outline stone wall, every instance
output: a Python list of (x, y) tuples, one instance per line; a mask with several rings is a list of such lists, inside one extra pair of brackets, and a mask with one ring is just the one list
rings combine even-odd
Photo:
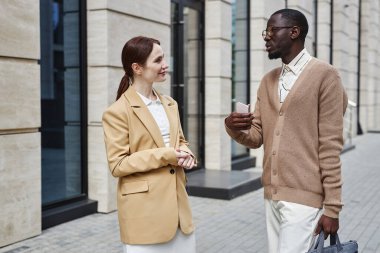
[[(41, 136), (39, 130), (41, 126), (40, 71), (40, 13), (39, 1), (19, 0), (2, 0), (0, 4), (0, 119), (0, 204), (1, 208), (0, 225), (0, 247), (37, 235), (41, 233)], [(335, 1), (331, 7), (331, 0), (318, 0), (318, 10), (315, 9), (314, 1), (286, 0), (250, 1), (250, 51), (251, 58), (250, 73), (251, 104), (256, 103), (256, 92), (262, 76), (271, 69), (282, 64), (279, 60), (271, 61), (267, 58), (261, 33), (265, 29), (268, 18), (274, 11), (286, 7), (298, 9), (305, 13), (310, 25), (310, 30), (306, 42), (306, 46), (310, 53), (314, 55), (314, 45), (317, 50), (317, 57), (328, 62), (333, 58), (333, 64), (340, 72), (350, 100), (357, 102), (358, 61), (360, 61), (360, 123), (364, 131), (380, 130), (380, 89), (378, 84), (380, 79), (380, 51), (377, 45), (380, 38), (380, 2), (368, 0), (362, 0), (361, 38), (360, 45), (361, 56), (358, 60), (358, 46), (359, 0)], [(133, 1), (101, 0), (103, 1), (87, 1), (88, 109), (88, 172), (89, 198), (98, 201), (98, 212), (109, 212), (116, 209), (116, 179), (109, 173), (106, 159), (101, 122), (102, 113), (115, 99), (116, 91), (123, 74), (120, 56), (122, 48), (126, 41), (137, 35), (144, 35), (159, 39), (169, 65), (171, 61), (171, 0)], [(231, 141), (224, 129), (224, 119), (231, 111), (231, 0), (205, 0), (205, 112), (205, 168), (210, 169), (231, 170)], [(170, 94), (170, 75), (166, 82), (155, 87), (164, 93)], [(261, 166), (262, 150), (252, 150), (251, 155), (257, 156), (257, 166)], [(356, 110), (353, 112), (354, 132), (356, 132)], [(333, 32), (333, 45), (329, 44), (331, 27)], [(329, 17), (333, 6), (333, 18)], [(319, 15), (315, 24), (315, 13)], [(329, 54), (332, 46), (333, 55)], [(317, 28), (317, 39), (314, 32)]]
[(41, 233), (41, 155), (40, 134), (37, 129), (41, 126), (40, 113), (40, 67), (38, 63), (40, 56), (40, 28), (39, 1), (17, 0), (7, 0), (0, 3), (1, 14), (0, 19), (0, 116), (0, 202), (1, 209), (0, 222), (0, 247), (37, 235)]
[(207, 0), (205, 3), (205, 81), (205, 165), (206, 169), (231, 170), (231, 138), (226, 134), (224, 126), (224, 118), (231, 112), (231, 27), (232, 23), (231, 16), (231, 5), (229, 1), (215, 0)]
[(361, 71), (360, 102), (361, 100), (360, 109), (360, 120), (363, 131), (373, 130), (380, 131), (380, 71), (379, 73), (380, 65), (380, 52), (378, 44), (380, 37), (380, 28), (379, 30), (380, 18), (379, 12), (380, 10), (380, 4), (378, 1), (364, 0), (362, 3), (362, 24), (361, 37), (362, 35), (361, 44)]

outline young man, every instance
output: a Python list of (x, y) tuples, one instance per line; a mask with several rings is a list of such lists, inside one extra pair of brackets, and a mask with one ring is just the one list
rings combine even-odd
[[(282, 66), (271, 71), (263, 77), (257, 93), (257, 100), (253, 114), (232, 112), (225, 120), (226, 131), (237, 142), (250, 148), (258, 148), (264, 144), (264, 156), (262, 182), (264, 190), (269, 253), (305, 253), (312, 246), (314, 235), (323, 230), (326, 236), (336, 233), (339, 227), (339, 213), (342, 207), (341, 198), (341, 168), (340, 155), (343, 144), (343, 118), (347, 103), (347, 97), (338, 73), (332, 66), (310, 56), (304, 46), (305, 39), (308, 31), (308, 24), (304, 15), (299, 10), (283, 9), (272, 14), (267, 23), (267, 28), (262, 33), (269, 59), (281, 58)], [(249, 129), (248, 134), (240, 131)]]

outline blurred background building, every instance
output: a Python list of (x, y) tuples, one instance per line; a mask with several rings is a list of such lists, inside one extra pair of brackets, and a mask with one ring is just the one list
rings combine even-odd
[(282, 63), (268, 60), (261, 34), (270, 15), (275, 11), (286, 7), (301, 10), (308, 19), (310, 27), (306, 45), (311, 54), (334, 65), (340, 72), (350, 100), (350, 107), (346, 115), (345, 136), (348, 145), (352, 136), (370, 131), (380, 131), (380, 51), (377, 44), (380, 40), (380, 4), (378, 0), (312, 0), (308, 1), (294, 0), (149, 0), (2, 0), (0, 4), (0, 240), (0, 247), (40, 234), (43, 229), (94, 212), (109, 212), (116, 209), (116, 180), (108, 172), (101, 122), (102, 112), (115, 100), (116, 91), (123, 73), (120, 57), (123, 44), (133, 36), (144, 35), (159, 39), (170, 67), (170, 74), (165, 84), (157, 84), (156, 89), (172, 96), (178, 101), (184, 132), (199, 160), (200, 168), (206, 171), (232, 171), (261, 166), (262, 151), (247, 149), (231, 141), (224, 129), (224, 119), (234, 108), (234, 101), (255, 104), (258, 85), (263, 74)]

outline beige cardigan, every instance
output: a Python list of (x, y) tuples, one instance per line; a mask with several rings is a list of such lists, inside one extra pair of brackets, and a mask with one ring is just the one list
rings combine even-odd
[(282, 105), (279, 103), (278, 90), (278, 81), (281, 68), (277, 68), (266, 74), (263, 78), (257, 93), (257, 101), (255, 107), (253, 125), (248, 134), (226, 128), (227, 133), (239, 143), (252, 148), (259, 148), (263, 143), (264, 151), (262, 183), (264, 187), (264, 197), (273, 200), (282, 200), (306, 205), (318, 208), (324, 207), (326, 216), (337, 218), (342, 207), (341, 196), (341, 166), (340, 155), (343, 144), (343, 118), (347, 103), (347, 96), (338, 73), (332, 66), (313, 57), (299, 77)]
[(170, 125), (170, 147), (165, 147), (161, 133), (151, 113), (134, 89), (131, 87), (103, 113), (103, 126), (109, 169), (113, 176), (118, 178), (117, 195), (117, 201), (121, 240), (128, 244), (153, 244), (167, 242), (174, 237), (178, 228), (185, 234), (191, 234), (194, 229), (191, 210), (186, 189), (186, 177), (183, 168), (177, 166), (177, 160), (174, 149), (178, 148), (192, 154), (183, 135), (180, 122), (177, 103), (171, 97), (158, 95), (166, 112)]

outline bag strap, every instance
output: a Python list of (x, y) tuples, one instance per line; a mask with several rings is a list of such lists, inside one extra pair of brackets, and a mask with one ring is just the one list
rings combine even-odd
[[(319, 235), (317, 241), (317, 243), (315, 247), (317, 253), (323, 253), (324, 241), (324, 234), (323, 230), (322, 230)], [(342, 251), (343, 249), (343, 248), (340, 242), (338, 234), (334, 234), (336, 235), (330, 235), (330, 245), (336, 245), (337, 247), (337, 251), (338, 253)]]
[(336, 243), (336, 235), (330, 235), (330, 245), (335, 245)]

